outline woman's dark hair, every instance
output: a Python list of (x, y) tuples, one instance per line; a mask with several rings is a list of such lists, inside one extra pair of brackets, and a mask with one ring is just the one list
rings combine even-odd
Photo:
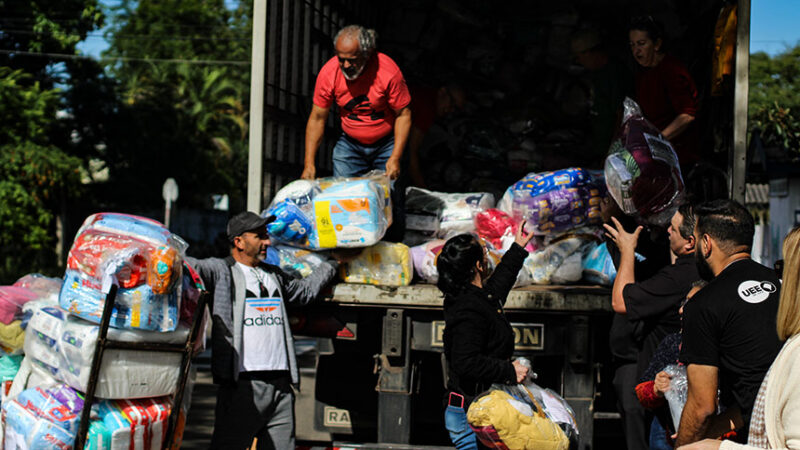
[(437, 259), (438, 282), (437, 286), (445, 296), (457, 294), (472, 281), (476, 272), (476, 263), (483, 260), (483, 248), (474, 235), (462, 234), (451, 238), (445, 243)]
[(635, 30), (643, 31), (647, 32), (649, 38), (655, 43), (661, 38), (663, 43), (663, 39), (664, 35), (662, 26), (651, 16), (639, 16), (632, 19), (628, 27), (628, 32)]

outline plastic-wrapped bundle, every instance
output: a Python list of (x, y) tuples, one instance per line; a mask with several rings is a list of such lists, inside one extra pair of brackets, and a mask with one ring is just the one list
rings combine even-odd
[(27, 288), (14, 286), (0, 286), (0, 323), (9, 324), (20, 316), (22, 305), (28, 302), (40, 298), (37, 293)]
[(268, 209), (264, 211), (263, 216), (274, 215), (277, 219), (267, 226), (267, 231), (276, 241), (314, 249), (324, 249), (346, 247), (365, 247), (375, 244), (382, 238), (392, 221), (391, 214), (390, 185), (389, 179), (383, 172), (373, 171), (363, 177), (353, 178), (324, 178), (314, 181), (298, 180), (286, 186), (278, 193)]
[(413, 268), (409, 248), (401, 243), (380, 242), (363, 250), (361, 254), (355, 259), (346, 264), (340, 266), (341, 277), (346, 283), (360, 283), (389, 286), (402, 286), (410, 284), (413, 274)]
[(98, 405), (98, 414), (107, 431), (111, 450), (139, 450), (160, 449), (164, 440), (171, 407), (171, 403), (167, 397), (133, 400), (103, 400)]
[(518, 228), (518, 223), (506, 213), (498, 209), (491, 208), (479, 213), (475, 217), (475, 225), (477, 234), (492, 244), (496, 249), (507, 250), (513, 242)]
[(263, 214), (264, 218), (270, 215), (275, 215), (275, 220), (267, 226), (267, 230), (271, 237), (279, 241), (303, 245), (307, 240), (313, 224), (313, 198), (319, 191), (319, 186), (314, 182), (306, 180), (297, 180), (288, 184), (277, 193), (270, 206)]
[(283, 270), (288, 273), (299, 278), (304, 278), (311, 274), (323, 261), (322, 257), (315, 253), (308, 250), (280, 245), (270, 247), (275, 250), (277, 257), (276, 264)]
[(439, 225), (433, 236), (445, 239), (461, 233), (475, 232), (474, 216), (479, 213), (493, 207), (495, 203), (494, 195), (487, 193), (446, 193), (436, 192), (414, 187), (408, 187), (406, 193), (407, 227), (409, 223), (413, 224), (419, 222), (426, 222), (420, 218), (429, 218), (429, 223)]
[(57, 301), (63, 280), (59, 278), (47, 277), (41, 274), (34, 273), (32, 274), (28, 274), (18, 279), (13, 285), (13, 286), (25, 288), (36, 293), (39, 298), (49, 298)]
[(609, 286), (612, 285), (616, 276), (616, 269), (605, 242), (593, 246), (586, 254), (583, 259), (583, 275), (586, 280), (592, 283)]
[(19, 371), (23, 357), (23, 355), (3, 355), (0, 359), (0, 404), (4, 403), (9, 393), (14, 379)]
[(591, 172), (581, 168), (569, 168), (565, 169), (538, 173), (529, 173), (511, 187), (511, 191), (523, 193), (530, 197), (535, 197), (548, 192), (561, 189), (578, 187), (592, 184), (596, 177), (592, 176)]
[(570, 440), (562, 427), (549, 417), (541, 397), (537, 399), (531, 390), (524, 385), (506, 385), (494, 384), (489, 390), (472, 402), (467, 413), (468, 422), (483, 445), (492, 448), (500, 448), (512, 450), (569, 450)]
[(658, 129), (645, 119), (638, 104), (627, 97), (624, 102), (624, 112), (623, 123), (616, 139), (612, 142), (604, 169), (608, 190), (621, 209), (628, 215), (636, 215), (649, 222), (663, 225), (670, 220), (684, 191), (684, 187), (678, 159), (670, 143), (660, 133)]
[(675, 430), (679, 427), (681, 416), (687, 399), (688, 391), (688, 384), (685, 366), (674, 364), (668, 365), (664, 370), (671, 377), (669, 389), (665, 392), (665, 396), (668, 403)]
[(61, 306), (76, 315), (96, 323), (100, 322), (105, 300), (105, 287), (113, 282), (119, 286), (111, 318), (111, 327), (163, 331), (173, 331), (178, 326), (183, 257), (187, 244), (156, 221), (141, 217), (112, 213), (98, 213), (87, 218), (78, 232), (68, 257), (68, 264), (59, 298)]
[(442, 239), (434, 240), (418, 246), (411, 247), (410, 252), (413, 263), (414, 270), (417, 276), (427, 283), (434, 284), (438, 283), (438, 271), (436, 265), (436, 259), (441, 251), (446, 241)]
[(66, 386), (61, 385), (46, 389), (37, 387), (21, 392), (18, 397), (2, 404), (2, 409), (6, 424), (4, 442), (4, 448), (11, 450), (45, 449), (56, 448), (71, 448), (76, 435), (81, 411), (83, 407), (83, 400), (75, 391)]
[[(86, 390), (99, 328), (97, 325), (70, 316), (64, 311), (54, 307), (44, 307), (34, 313), (30, 321), (25, 341), (25, 353), (37, 367), (74, 388), (82, 391)], [(95, 395), (100, 398), (143, 398), (170, 394), (176, 389), (182, 355), (173, 353), (156, 353), (141, 351), (112, 349), (105, 352), (98, 377)], [(182, 326), (176, 331), (167, 333), (150, 331), (109, 329), (108, 339), (131, 342), (184, 343), (188, 335), (188, 328)]]
[[(551, 283), (552, 276), (563, 263), (583, 246), (587, 239), (580, 237), (569, 237), (554, 242), (540, 250), (530, 253), (524, 262), (522, 271), (527, 271), (527, 274), (523, 277), (518, 276), (518, 283), (528, 281), (533, 284), (546, 284)], [(525, 284), (520, 284), (517, 286), (522, 286)]]
[(605, 186), (600, 173), (579, 168), (571, 168), (553, 172), (532, 173), (508, 188), (498, 207), (519, 222), (525, 219), (536, 234), (548, 234), (562, 232), (589, 225), (601, 223), (600, 205), (605, 194)]

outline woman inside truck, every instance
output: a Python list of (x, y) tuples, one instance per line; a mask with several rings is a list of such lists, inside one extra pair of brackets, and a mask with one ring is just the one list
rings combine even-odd
[(490, 276), (486, 249), (475, 235), (464, 234), (453, 237), (446, 242), (437, 260), (438, 280), (437, 285), (444, 295), (445, 330), (443, 339), (447, 370), (448, 397), (445, 413), (445, 424), (456, 449), (477, 449), (479, 444), (467, 422), (466, 411), (473, 399), (494, 383), (514, 384), (523, 381), (529, 369), (517, 361), (512, 361), (514, 346), (514, 335), (511, 327), (503, 312), (503, 306), (528, 253), (524, 248), (533, 237), (533, 233), (526, 233), (524, 221), (517, 231), (514, 242)]
[(698, 126), (694, 123), (699, 108), (697, 91), (695, 83), (684, 64), (678, 59), (664, 51), (664, 34), (661, 26), (650, 16), (633, 18), (628, 28), (629, 41), (632, 54), (638, 66), (635, 76), (635, 97), (646, 118), (658, 128), (662, 134), (673, 146), (677, 155), (683, 172), (687, 171), (699, 160), (698, 147)]

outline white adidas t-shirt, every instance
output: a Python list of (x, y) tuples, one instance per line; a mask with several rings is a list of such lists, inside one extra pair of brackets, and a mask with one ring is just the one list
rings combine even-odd
[(245, 302), (242, 339), (242, 350), (240, 371), (288, 370), (288, 361), (283, 324), (286, 319), (283, 314), (280, 292), (275, 276), (266, 272), (260, 268), (252, 267), (237, 262), (237, 265), (245, 275), (247, 292)]

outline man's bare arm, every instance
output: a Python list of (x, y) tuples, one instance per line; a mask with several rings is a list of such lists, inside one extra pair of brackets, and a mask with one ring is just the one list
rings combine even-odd
[(404, 149), (406, 145), (411, 127), (411, 111), (409, 106), (396, 111), (397, 116), (394, 125), (394, 146), (392, 154), (386, 164), (386, 170), (387, 174), (391, 179), (395, 179), (399, 176), (400, 168), (400, 163)]
[(718, 368), (714, 366), (694, 364), (689, 364), (687, 368), (688, 394), (686, 403), (681, 418), (675, 447), (698, 441), (705, 438), (711, 418), (715, 416), (718, 384)]
[(326, 122), (329, 114), (330, 108), (323, 108), (316, 105), (312, 105), (312, 109), (307, 123), (305, 137), (305, 148), (304, 169), (301, 178), (306, 179), (312, 179), (316, 178), (315, 158), (323, 136)]

